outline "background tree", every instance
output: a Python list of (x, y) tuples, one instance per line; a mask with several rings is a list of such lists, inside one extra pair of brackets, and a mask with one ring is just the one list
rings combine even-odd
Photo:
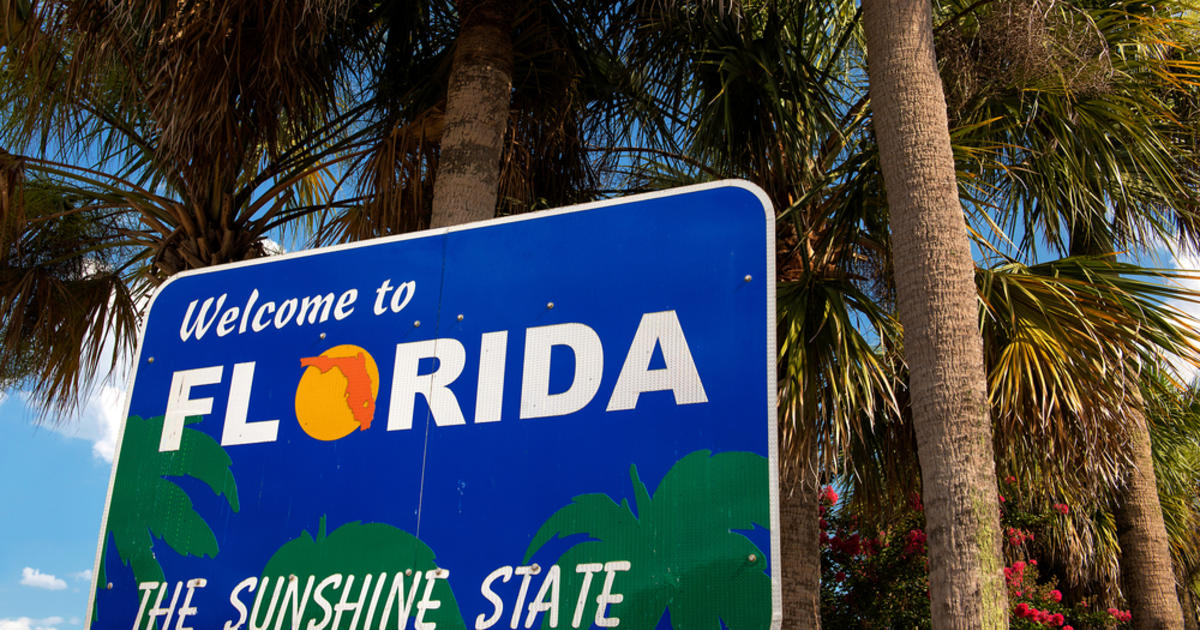
[(847, 69), (853, 67), (858, 14), (854, 2), (753, 4), (635, 3), (617, 19), (632, 24), (630, 41), (621, 48), (626, 62), (660, 114), (653, 125), (642, 129), (634, 146), (617, 148), (630, 182), (623, 187), (652, 189), (726, 177), (742, 177), (765, 189), (777, 211), (778, 332), (780, 363), (781, 527), (785, 627), (819, 628), (818, 488), (873, 418), (896, 408), (892, 393), (891, 363), (877, 352), (870, 337), (895, 335), (895, 322), (879, 301), (884, 278), (885, 227), (867, 190), (877, 186), (877, 171), (863, 166), (860, 154), (846, 150), (847, 141), (864, 135), (863, 103)]
[[(1194, 125), (1188, 122), (1190, 104), (1195, 102), (1194, 64), (1186, 59), (1197, 34), (1192, 23), (1179, 19), (1186, 8), (1171, 2), (1099, 5), (1063, 2), (1017, 2), (978, 8), (950, 2), (939, 42), (956, 125), (961, 127), (962, 162), (982, 175), (965, 187), (997, 228), (1020, 228), (1018, 238), (1029, 252), (1037, 238), (1065, 254), (1103, 256), (1117, 247), (1152, 248), (1159, 242), (1195, 247), (1197, 164)], [(1155, 497), (1153, 463), (1138, 391), (1122, 383), (1137, 380), (1140, 364), (1126, 366), (1112, 353), (1103, 374), (1110, 382), (1090, 403), (1097, 409), (1118, 409), (1132, 448), (1122, 449), (1130, 462), (1115, 485), (1120, 491), (1117, 512), (1126, 560), (1121, 566), (1136, 625), (1180, 625), (1165, 531)]]
[[(194, 6), (131, 2), (118, 5), (46, 2), (29, 9), (24, 27), (9, 36), (0, 52), (0, 91), (4, 105), (4, 145), (34, 149), (44, 156), (22, 156), (7, 181), (36, 189), (40, 207), (6, 203), (2, 217), (7, 271), (0, 286), (0, 309), (8, 322), (3, 340), (4, 356), (18, 356), (32, 338), (44, 358), (30, 379), (36, 399), (69, 408), (97, 360), (105, 337), (114, 339), (117, 355), (129, 351), (137, 321), (137, 304), (152, 286), (178, 271), (263, 255), (263, 235), (326, 198), (322, 171), (343, 156), (330, 147), (355, 141), (345, 121), (330, 105), (340, 93), (339, 70), (354, 59), (342, 55), (337, 42), (364, 26), (344, 5), (301, 6), (293, 3), (225, 3)], [(70, 248), (54, 248), (52, 235), (73, 229), (87, 236)]]

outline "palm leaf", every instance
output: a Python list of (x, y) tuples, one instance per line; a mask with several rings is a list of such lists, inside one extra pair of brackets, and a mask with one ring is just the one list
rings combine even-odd
[[(729, 627), (763, 628), (769, 626), (771, 584), (762, 550), (738, 530), (769, 525), (765, 458), (755, 454), (697, 451), (677, 461), (651, 496), (632, 467), (631, 476), (638, 512), (636, 517), (625, 500), (620, 507), (605, 495), (582, 495), (550, 517), (528, 546), (526, 563), (559, 531), (587, 535), (591, 538), (570, 546), (556, 561), (565, 593), (579, 592), (586, 578), (574, 568), (591, 563), (620, 573), (624, 600), (600, 612), (593, 597), (578, 607), (563, 607), (584, 622), (598, 619), (600, 614), (634, 627), (654, 627), (668, 610), (675, 628), (717, 627), (722, 621)], [(628, 560), (627, 569), (613, 566), (613, 559)], [(544, 629), (552, 624), (548, 616), (541, 619)], [(590, 579), (603, 579), (602, 573)]]
[[(231, 510), (238, 511), (237, 489), (230, 468), (232, 461), (216, 441), (208, 435), (185, 426), (179, 451), (159, 452), (158, 442), (163, 430), (163, 416), (145, 419), (133, 415), (126, 423), (122, 440), (112, 503), (109, 508), (108, 528), (122, 562), (134, 569), (138, 582), (156, 579), (138, 571), (153, 571), (161, 581), (162, 571), (153, 554), (154, 538), (160, 539), (178, 554), (214, 557), (219, 551), (217, 540), (203, 517), (194, 510), (190, 497), (167, 477), (178, 476), (193, 477), (205, 483), (216, 495), (224, 497)], [(199, 417), (187, 419), (186, 424), (198, 422)]]

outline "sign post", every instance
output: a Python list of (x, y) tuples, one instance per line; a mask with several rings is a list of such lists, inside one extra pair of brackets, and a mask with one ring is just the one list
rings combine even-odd
[(634, 628), (684, 627), (779, 628), (780, 603), (775, 408), (773, 212), (762, 191), (741, 182), (722, 182), (207, 269), (175, 276), (155, 294), (143, 332), (97, 555), (88, 621), (96, 629)]

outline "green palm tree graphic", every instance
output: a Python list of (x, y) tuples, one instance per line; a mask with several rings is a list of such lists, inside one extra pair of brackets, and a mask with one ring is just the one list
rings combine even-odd
[[(770, 626), (772, 588), (763, 551), (740, 531), (769, 526), (768, 459), (754, 453), (695, 451), (675, 463), (652, 496), (637, 474), (636, 464), (630, 467), (637, 514), (625, 498), (619, 506), (606, 494), (587, 494), (575, 497), (571, 503), (555, 512), (542, 526), (527, 549), (525, 563), (552, 538), (586, 534), (592, 538), (571, 546), (556, 562), (561, 568), (562, 594), (580, 593), (584, 575), (574, 570), (578, 564), (630, 561), (631, 570), (617, 574), (612, 591), (621, 594), (623, 600), (597, 613), (594, 593), (584, 604), (581, 625), (587, 626), (597, 619), (619, 619), (620, 627), (653, 628), (668, 609), (673, 628), (682, 629), (727, 627), (734, 630), (765, 628)], [(559, 627), (566, 627), (572, 619), (559, 620)], [(550, 627), (547, 615), (541, 627)]]
[[(440, 630), (461, 630), (466, 628), (446, 572), (432, 580), (428, 577), (440, 568), (433, 549), (410, 533), (385, 523), (353, 521), (345, 524), (326, 535), (326, 519), (322, 516), (315, 536), (307, 531), (281, 546), (266, 563), (255, 596), (250, 625), (254, 627), (295, 628), (317, 626), (331, 621), (329, 629), (435, 627)], [(324, 579), (335, 574), (344, 577), (328, 587), (323, 596), (336, 600), (346, 590), (346, 600), (362, 602), (352, 612), (332, 614), (318, 602), (315, 593)], [(427, 599), (437, 603), (428, 607)]]
[[(163, 431), (163, 416), (146, 419), (132, 415), (126, 422), (107, 524), (106, 542), (110, 539), (124, 565), (130, 567), (137, 582), (165, 580), (164, 572), (154, 553), (155, 538), (164, 542), (176, 553), (201, 557), (214, 557), (219, 549), (214, 533), (202, 516), (195, 511), (190, 496), (169, 477), (192, 477), (204, 483), (219, 496), (223, 496), (234, 513), (239, 510), (238, 494), (229, 456), (216, 440), (204, 433), (186, 426), (200, 421), (199, 417), (187, 418), (178, 451), (160, 452), (157, 446)], [(102, 554), (99, 584), (107, 582)]]

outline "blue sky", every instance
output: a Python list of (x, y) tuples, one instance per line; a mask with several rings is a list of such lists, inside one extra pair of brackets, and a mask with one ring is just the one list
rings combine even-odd
[(0, 406), (0, 491), (0, 505), (5, 516), (0, 519), (0, 630), (80, 627), (85, 613), (90, 579), (111, 466), (112, 444), (105, 428), (122, 413), (115, 408), (103, 409), (105, 402), (111, 402), (115, 393), (111, 388), (89, 403), (82, 417), (68, 425), (52, 426), (53, 418), (38, 426), (20, 394), (9, 395)]

